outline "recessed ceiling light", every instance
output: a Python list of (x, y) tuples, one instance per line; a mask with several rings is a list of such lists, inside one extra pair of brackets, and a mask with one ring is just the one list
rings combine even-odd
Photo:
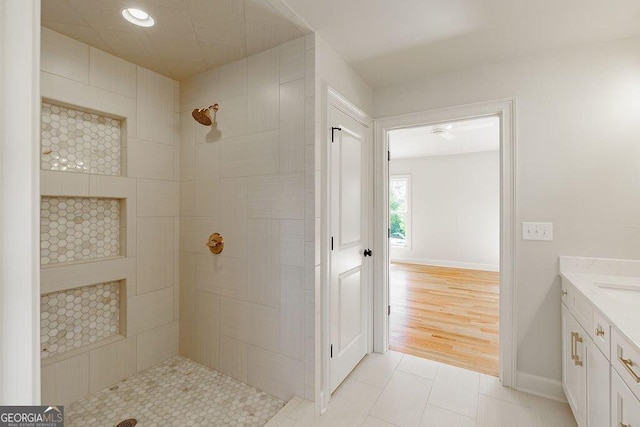
[(154, 18), (146, 12), (140, 9), (134, 8), (126, 8), (122, 10), (122, 16), (128, 21), (136, 25), (144, 27), (152, 27), (155, 23)]

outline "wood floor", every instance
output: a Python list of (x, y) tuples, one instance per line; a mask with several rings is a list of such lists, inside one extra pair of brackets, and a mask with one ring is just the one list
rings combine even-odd
[(497, 376), (499, 367), (499, 331), (498, 327), (499, 315), (499, 273), (398, 263), (392, 263), (390, 270), (390, 349), (492, 375)]

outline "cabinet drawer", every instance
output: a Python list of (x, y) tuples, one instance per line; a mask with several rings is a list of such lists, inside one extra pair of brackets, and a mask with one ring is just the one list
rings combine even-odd
[(611, 364), (635, 396), (640, 400), (640, 353), (631, 346), (627, 342), (615, 329), (612, 329), (611, 346)]
[(568, 302), (569, 300), (569, 294), (570, 286), (565, 278), (562, 278), (561, 285), (561, 300), (568, 308), (569, 304)]
[(611, 378), (611, 426), (617, 427), (626, 426), (633, 427), (640, 426), (640, 402), (633, 394), (618, 374), (612, 369)]
[(568, 293), (569, 301), (568, 307), (576, 319), (580, 324), (590, 335), (592, 334), (593, 316), (594, 311), (589, 301), (573, 288), (570, 288)]
[(591, 332), (594, 342), (602, 352), (608, 360), (610, 360), (611, 336), (611, 329), (609, 323), (596, 311), (594, 311), (593, 318), (593, 326)]

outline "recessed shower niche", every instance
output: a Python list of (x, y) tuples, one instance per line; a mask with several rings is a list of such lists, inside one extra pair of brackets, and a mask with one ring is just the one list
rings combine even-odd
[(121, 333), (120, 320), (120, 306), (122, 281), (113, 281), (45, 294), (41, 296), (41, 357), (44, 358), (98, 342)]
[(117, 119), (100, 114), (87, 112), (43, 101), (41, 113), (41, 169), (46, 170), (119, 176), (122, 170), (122, 122)]
[(121, 217), (124, 218), (123, 212), (125, 203), (120, 199), (84, 197), (61, 197), (43, 196), (41, 200), (41, 265), (46, 265), (104, 258), (122, 255), (121, 250), (121, 226)]

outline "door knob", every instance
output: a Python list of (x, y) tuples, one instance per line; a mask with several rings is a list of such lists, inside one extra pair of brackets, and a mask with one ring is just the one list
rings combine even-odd
[(372, 252), (371, 249), (365, 249), (364, 251), (364, 255), (365, 257), (369, 256), (370, 257), (372, 256)]
[(207, 243), (207, 247), (208, 246), (210, 251), (214, 254), (219, 254), (223, 251), (224, 247), (224, 240), (222, 236), (218, 233), (214, 233), (212, 234), (211, 234)]

